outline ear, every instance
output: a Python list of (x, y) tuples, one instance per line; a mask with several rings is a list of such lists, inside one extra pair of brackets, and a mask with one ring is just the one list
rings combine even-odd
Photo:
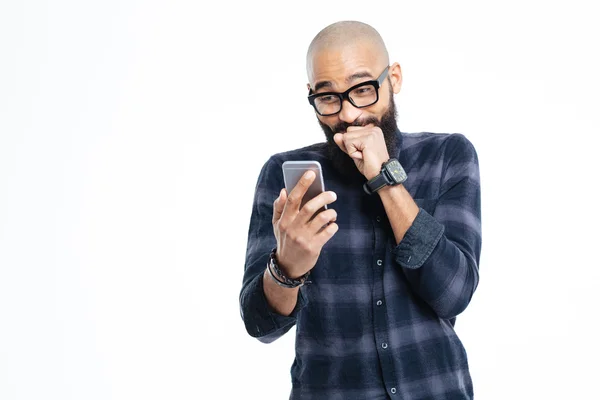
[(307, 88), (310, 92), (311, 88), (310, 83), (307, 83)]
[(396, 62), (390, 66), (389, 75), (391, 80), (393, 92), (397, 95), (400, 91), (402, 83), (402, 73), (400, 63)]

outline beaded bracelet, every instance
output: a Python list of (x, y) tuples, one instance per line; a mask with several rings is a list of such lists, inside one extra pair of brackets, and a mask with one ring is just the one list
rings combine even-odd
[[(272, 279), (280, 286), (287, 288), (294, 288), (299, 287), (312, 282), (308, 280), (310, 273), (310, 271), (306, 273), (298, 279), (292, 279), (285, 276), (277, 264), (275, 255), (276, 249), (275, 247), (270, 254), (270, 258), (268, 263), (267, 268)], [(277, 275), (278, 277), (274, 276)]]

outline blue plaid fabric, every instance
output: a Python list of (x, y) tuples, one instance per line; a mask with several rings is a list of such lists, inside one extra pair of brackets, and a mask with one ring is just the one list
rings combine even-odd
[[(481, 241), (480, 192), (478, 158), (473, 146), (463, 134), (420, 133), (412, 134), (396, 132), (400, 143), (398, 158), (409, 176), (404, 185), (420, 208), (419, 214), (401, 242), (397, 245), (379, 195), (366, 195), (360, 185), (342, 183), (326, 156), (325, 143), (274, 155), (264, 164), (257, 182), (249, 229), (244, 275), (240, 298), (241, 317), (249, 334), (266, 343), (276, 340), (296, 325), (296, 356), (291, 368), (291, 399), (397, 399), (410, 400), (425, 399), (448, 400), (474, 398), (466, 352), (454, 329), (455, 317), (467, 307), (477, 286)], [(262, 279), (271, 249), (276, 246), (272, 223), (273, 203), (284, 184), (281, 167), (285, 160), (317, 160), (322, 164), (326, 190), (336, 191), (337, 199), (330, 207), (336, 210), (339, 230), (324, 247), (311, 275), (312, 283), (301, 287), (296, 307), (290, 316), (277, 315), (267, 304), (262, 285)]]

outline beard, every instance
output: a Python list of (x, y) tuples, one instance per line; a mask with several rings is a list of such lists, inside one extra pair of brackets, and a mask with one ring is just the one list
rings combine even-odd
[(393, 92), (390, 91), (390, 103), (388, 108), (383, 115), (380, 120), (373, 116), (362, 119), (358, 119), (351, 123), (340, 122), (332, 128), (318, 120), (319, 123), (325, 134), (327, 142), (326, 153), (334, 168), (340, 175), (342, 179), (348, 183), (363, 182), (365, 179), (356, 166), (352, 158), (342, 151), (334, 141), (333, 136), (337, 133), (345, 133), (349, 126), (364, 126), (372, 124), (378, 127), (382, 130), (388, 153), (392, 158), (397, 157), (398, 143), (396, 132), (398, 130), (396, 120), (397, 112), (393, 96)]

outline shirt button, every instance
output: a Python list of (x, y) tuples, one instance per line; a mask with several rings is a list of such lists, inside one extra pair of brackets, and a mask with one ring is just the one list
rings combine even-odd
[(390, 392), (393, 394), (397, 393), (396, 392), (396, 388), (394, 387), (392, 388), (391, 388)]
[(378, 260), (377, 261), (377, 265), (380, 266), (382, 265), (382, 260), (380, 259)]
[(377, 216), (376, 219), (377, 222), (381, 222), (381, 220), (380, 216)]
[(382, 301), (380, 300), (378, 300), (376, 304), (378, 305), (376, 306), (381, 306), (382, 305)]
[(383, 349), (387, 349), (388, 345), (387, 343), (382, 343), (382, 347)]

